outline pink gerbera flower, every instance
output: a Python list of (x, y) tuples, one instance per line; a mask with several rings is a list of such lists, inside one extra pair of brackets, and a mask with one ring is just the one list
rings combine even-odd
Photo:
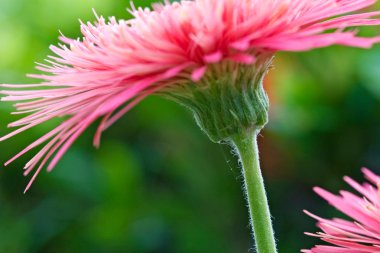
[(17, 134), (54, 118), (64, 117), (61, 124), (28, 146), (5, 164), (8, 164), (32, 149), (44, 143), (43, 148), (25, 165), (25, 175), (35, 171), (28, 188), (42, 168), (49, 162), (46, 170), (51, 171), (71, 145), (95, 120), (102, 118), (94, 139), (95, 146), (99, 145), (101, 133), (145, 97), (155, 93), (169, 93), (178, 89), (186, 90), (186, 86), (195, 84), (204, 85), (221, 73), (233, 73), (246, 66), (261, 64), (267, 65), (274, 53), (278, 51), (302, 51), (336, 44), (367, 48), (380, 41), (380, 37), (370, 38), (357, 37), (357, 30), (346, 30), (347, 27), (374, 25), (380, 24), (379, 19), (374, 19), (380, 12), (367, 12), (345, 15), (372, 5), (377, 0), (194, 0), (160, 4), (155, 4), (152, 10), (132, 7), (133, 19), (117, 21), (113, 16), (107, 21), (102, 17), (97, 17), (96, 23), (81, 23), (82, 39), (71, 39), (61, 35), (62, 45), (50, 47), (56, 56), (49, 56), (45, 64), (38, 64), (37, 69), (46, 73), (29, 76), (43, 80), (40, 84), (6, 84), (2, 86), (11, 89), (2, 91), (4, 101), (16, 101), (17, 114), (29, 114), (23, 118), (11, 123), (8, 127), (20, 127), (0, 140), (5, 140)]
[(341, 191), (339, 196), (332, 194), (318, 187), (314, 188), (315, 192), (340, 211), (352, 219), (351, 221), (337, 218), (329, 220), (321, 218), (306, 211), (306, 213), (318, 221), (318, 227), (323, 231), (316, 234), (305, 233), (309, 235), (318, 237), (335, 246), (325, 246), (319, 245), (309, 250), (304, 250), (301, 252), (310, 253), (373, 253), (380, 252), (380, 177), (376, 175), (367, 169), (362, 169), (364, 174), (369, 183), (365, 183), (361, 185), (347, 176), (343, 178), (346, 182), (363, 196), (358, 196), (346, 191)]

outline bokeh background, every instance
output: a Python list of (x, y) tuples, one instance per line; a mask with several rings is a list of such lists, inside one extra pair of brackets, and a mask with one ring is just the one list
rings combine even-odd
[[(241, 189), (242, 182), (236, 160), (227, 147), (211, 143), (195, 124), (190, 113), (174, 103), (158, 97), (150, 97), (137, 106), (104, 134), (102, 146), (98, 151), (90, 145), (94, 127), (77, 141), (52, 173), (41, 173), (33, 187), (25, 196), (22, 192), (29, 179), (22, 176), (22, 167), (33, 152), (0, 171), (0, 252), (11, 253), (127, 252), (132, 253), (222, 253), (253, 252), (245, 203)], [(312, 192), (312, 186), (319, 185), (335, 192), (346, 187), (341, 179), (345, 173), (361, 181), (360, 166), (366, 166), (380, 174), (380, 47), (366, 50), (335, 46), (304, 53), (282, 53), (277, 56), (274, 69), (270, 73), (265, 84), (271, 98), (271, 121), (260, 138), (263, 172), (265, 176), (280, 252), (288, 253), (311, 247), (318, 240), (304, 236), (303, 231), (316, 231), (315, 222), (301, 212), (304, 208), (326, 217), (340, 215)], [(36, 82), (25, 77), (25, 73), (34, 73), (34, 61), (41, 61), (49, 54), (48, 45), (57, 43), (58, 30), (71, 37), (79, 37), (79, 18), (85, 21), (94, 21), (93, 8), (101, 15), (127, 19), (129, 15), (125, 10), (130, 2), (126, 0), (0, 0), (0, 83), (25, 83)], [(53, 122), (33, 129), (0, 144), (0, 162), (2, 163), (53, 126)], [(9, 114), (13, 109), (9, 103), (0, 103), (0, 135), (7, 133), (6, 124), (18, 118)], [(379, 27), (361, 30), (362, 35), (373, 35), (380, 32)], [(151, 1), (135, 0), (135, 5), (149, 5)]]

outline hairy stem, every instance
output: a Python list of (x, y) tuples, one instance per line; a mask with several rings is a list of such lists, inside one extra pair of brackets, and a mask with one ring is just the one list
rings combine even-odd
[(259, 131), (255, 130), (256, 131), (248, 131), (245, 133), (236, 135), (232, 137), (232, 141), (236, 148), (239, 156), (242, 167), (242, 171), (244, 178), (244, 188), (249, 207), (250, 221), (254, 236), (255, 239), (256, 249), (258, 253), (277, 253), (276, 246), (272, 225), (270, 212), (263, 179), (260, 168), (259, 159), (259, 155), (257, 143), (257, 136)]

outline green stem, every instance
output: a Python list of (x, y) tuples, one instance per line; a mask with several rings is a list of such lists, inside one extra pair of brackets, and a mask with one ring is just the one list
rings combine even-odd
[(249, 208), (251, 226), (255, 237), (256, 249), (258, 253), (277, 253), (276, 246), (267, 197), (266, 195), (263, 178), (261, 173), (259, 161), (259, 155), (257, 143), (257, 136), (259, 131), (250, 131), (246, 133), (233, 136), (231, 141), (234, 143), (238, 153), (242, 167), (242, 171), (244, 176), (245, 190)]

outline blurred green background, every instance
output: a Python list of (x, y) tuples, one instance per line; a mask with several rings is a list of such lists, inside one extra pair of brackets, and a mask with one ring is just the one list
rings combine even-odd
[[(100, 150), (92, 148), (91, 143), (94, 127), (78, 140), (51, 174), (41, 173), (33, 187), (25, 196), (22, 192), (29, 179), (22, 176), (22, 167), (33, 152), (0, 171), (0, 252), (11, 253), (127, 252), (132, 253), (222, 253), (253, 252), (245, 203), (241, 190), (241, 179), (235, 158), (226, 146), (213, 145), (196, 126), (189, 112), (174, 103), (158, 97), (150, 97), (137, 106), (105, 133)], [(328, 217), (338, 214), (311, 191), (316, 184), (334, 191), (346, 187), (340, 179), (346, 173), (362, 181), (359, 169), (365, 165), (380, 174), (380, 47), (366, 50), (334, 46), (305, 53), (282, 53), (277, 56), (274, 69), (270, 73), (265, 85), (271, 97), (271, 121), (260, 138), (263, 172), (265, 176), (280, 253), (297, 252), (302, 248), (309, 248), (318, 241), (303, 235), (303, 231), (315, 231), (315, 222), (301, 212), (304, 208)], [(34, 72), (34, 61), (41, 61), (49, 54), (48, 45), (57, 43), (58, 29), (70, 37), (79, 37), (79, 18), (85, 21), (94, 21), (92, 7), (101, 15), (127, 19), (129, 15), (125, 10), (130, 1), (112, 0), (0, 0), (0, 83), (27, 83), (37, 81), (26, 78), (24, 74)], [(55, 123), (46, 123), (0, 144), (0, 159), (2, 163), (52, 127)], [(6, 124), (18, 118), (9, 114), (13, 109), (9, 103), (0, 103), (0, 135), (7, 133)], [(380, 32), (379, 28), (363, 29), (362, 35), (373, 35)], [(139, 0), (135, 5), (149, 5), (150, 1)]]

